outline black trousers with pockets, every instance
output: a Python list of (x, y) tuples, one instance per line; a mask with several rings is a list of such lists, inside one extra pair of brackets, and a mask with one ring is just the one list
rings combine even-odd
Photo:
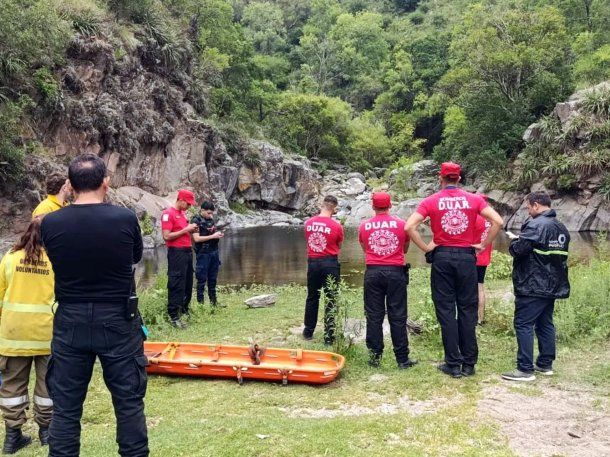
[(141, 457), (149, 455), (146, 420), (144, 413), (144, 400), (147, 384), (146, 366), (147, 360), (143, 350), (143, 336), (139, 319), (126, 320), (124, 304), (85, 303), (73, 304), (59, 303), (54, 323), (51, 357), (48, 367), (46, 381), (54, 409), (49, 432), (49, 457), (74, 457), (79, 455), (80, 445), (81, 420), (83, 407), (96, 358), (100, 361), (105, 383), (111, 394), (117, 423), (116, 439), (120, 456)]
[(437, 318), (441, 328), (446, 363), (451, 366), (457, 366), (462, 364), (475, 365), (478, 357), (478, 349), (476, 335), (476, 328), (478, 316), (478, 280), (476, 266), (476, 256), (473, 248), (437, 247), (434, 252), (431, 275), (432, 298), (434, 302)]
[(168, 312), (170, 319), (175, 320), (182, 314), (188, 313), (189, 304), (192, 298), (193, 280), (193, 258), (191, 248), (177, 248), (169, 247), (167, 252), (168, 258)]
[(407, 330), (407, 277), (403, 266), (383, 266), (369, 265), (366, 269), (364, 279), (364, 307), (366, 318), (366, 345), (370, 352), (381, 356), (384, 349), (383, 322), (387, 310), (391, 336), (395, 356), (398, 363), (407, 362), (409, 354), (409, 348)]
[[(304, 325), (304, 333), (311, 336), (316, 328), (318, 316), (319, 303), (321, 291), (325, 293), (326, 300), (324, 324), (325, 341), (330, 342), (334, 339), (335, 319), (335, 308), (337, 287), (340, 281), (340, 265), (336, 257), (326, 257), (320, 258), (308, 259), (307, 282), (307, 296), (305, 308)], [(334, 287), (329, 287), (329, 281), (334, 283)]]

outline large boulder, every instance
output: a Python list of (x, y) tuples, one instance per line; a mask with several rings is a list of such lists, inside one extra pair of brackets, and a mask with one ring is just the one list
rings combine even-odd
[(399, 168), (392, 171), (389, 176), (389, 183), (391, 187), (397, 183), (406, 190), (411, 190), (415, 191), (425, 185), (435, 185), (438, 181), (439, 166), (434, 160), (422, 160)]
[(258, 154), (259, 158), (258, 163), (241, 165), (237, 179), (237, 189), (239, 193), (245, 200), (268, 208), (290, 210), (288, 211), (301, 210), (309, 202), (316, 199), (320, 193), (320, 177), (305, 158), (297, 159), (285, 157), (284, 152), (279, 148), (268, 143), (260, 141), (252, 141), (251, 146)]
[[(566, 227), (570, 231), (606, 231), (610, 230), (610, 204), (602, 198), (600, 194), (595, 194), (589, 199), (580, 198), (569, 195), (556, 198), (552, 200), (552, 207), (557, 213), (557, 217)], [(529, 216), (525, 204), (522, 204), (514, 214), (514, 215), (507, 220), (507, 226), (511, 229), (519, 229), (523, 223)]]

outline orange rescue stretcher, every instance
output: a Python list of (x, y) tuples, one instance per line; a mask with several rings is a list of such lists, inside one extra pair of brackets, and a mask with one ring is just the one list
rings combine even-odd
[(147, 369), (148, 374), (180, 376), (236, 378), (240, 385), (244, 379), (250, 379), (270, 381), (281, 381), (285, 386), (289, 382), (324, 384), (331, 382), (337, 377), (345, 362), (345, 358), (336, 353), (298, 349), (263, 348), (256, 344), (248, 346), (221, 345), (173, 342), (144, 342), (144, 350), (149, 362)]

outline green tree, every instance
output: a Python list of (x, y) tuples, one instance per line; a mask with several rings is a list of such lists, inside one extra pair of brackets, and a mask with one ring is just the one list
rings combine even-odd
[(351, 107), (340, 99), (324, 96), (289, 92), (285, 92), (279, 95), (276, 108), (270, 113), (267, 119), (272, 133), (284, 147), (301, 153), (310, 158), (318, 158), (346, 162), (346, 152), (350, 139), (350, 133)]
[(552, 7), (542, 7), (531, 10), (522, 7), (510, 9), (503, 6), (485, 6), (477, 4), (465, 15), (463, 23), (456, 28), (450, 49), (452, 65), (441, 81), (441, 85), (465, 118), (463, 129), (446, 129), (443, 135), (444, 143), (437, 148), (437, 155), (445, 157), (449, 155), (465, 160), (477, 170), (485, 171), (505, 161), (508, 154), (516, 152), (523, 131), (536, 117), (550, 109), (555, 102), (567, 96), (573, 89), (570, 73), (570, 56), (569, 39), (563, 17), (557, 9)]
[(351, 152), (350, 156), (352, 164), (361, 164), (358, 168), (381, 167), (386, 167), (393, 163), (397, 158), (392, 149), (392, 145), (391, 141), (386, 135), (385, 128), (380, 122), (376, 122), (368, 112), (353, 120), (351, 124), (351, 128), (353, 132), (352, 139), (350, 144)]
[(282, 11), (278, 6), (267, 1), (265, 2), (253, 2), (246, 6), (243, 12), (242, 22), (245, 26), (246, 35), (252, 40), (255, 50), (260, 53), (270, 55), (283, 50), (286, 44), (286, 31)]
[(345, 13), (338, 16), (335, 24), (331, 29), (329, 37), (335, 44), (337, 61), (340, 72), (340, 80), (337, 84), (345, 98), (351, 102), (358, 109), (371, 108), (376, 97), (384, 90), (377, 73), (388, 58), (390, 49), (383, 27), (383, 18), (380, 13), (365, 12), (354, 14)]

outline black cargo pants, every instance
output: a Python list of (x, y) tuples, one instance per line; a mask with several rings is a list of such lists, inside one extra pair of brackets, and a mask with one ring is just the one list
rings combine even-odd
[[(330, 343), (334, 341), (335, 321), (335, 311), (336, 295), (340, 280), (340, 266), (337, 257), (330, 256), (321, 258), (312, 258), (308, 259), (307, 281), (307, 296), (305, 308), (304, 325), (304, 334), (309, 336), (313, 335), (317, 322), (320, 296), (322, 290), (326, 298), (326, 302), (324, 320), (324, 334), (325, 342)], [(329, 281), (335, 284), (333, 287), (329, 287)]]
[(402, 363), (408, 361), (409, 349), (407, 331), (407, 278), (404, 266), (387, 266), (367, 265), (364, 280), (364, 307), (366, 318), (366, 345), (370, 352), (377, 355), (381, 355), (384, 349), (383, 326), (384, 317), (387, 312), (392, 342), (395, 356), (398, 363)]
[(149, 455), (146, 420), (144, 413), (144, 400), (147, 384), (146, 366), (147, 359), (143, 351), (143, 335), (139, 319), (127, 320), (125, 316), (125, 304), (88, 303), (70, 304), (60, 303), (54, 319), (53, 337), (46, 381), (54, 409), (49, 432), (49, 457), (73, 457), (79, 455), (82, 412), (96, 357), (100, 360), (105, 383), (111, 393), (117, 424), (116, 438), (121, 456), (140, 457)]
[(168, 258), (168, 312), (170, 319), (175, 320), (179, 318), (181, 314), (187, 314), (192, 295), (193, 283), (193, 260), (191, 248), (183, 248), (169, 247), (167, 252)]
[(478, 352), (476, 333), (476, 328), (478, 316), (478, 280), (476, 266), (476, 256), (474, 248), (448, 247), (439, 246), (435, 250), (432, 257), (431, 285), (432, 297), (441, 331), (446, 363), (450, 366), (458, 366), (465, 364), (474, 366), (477, 362)]

